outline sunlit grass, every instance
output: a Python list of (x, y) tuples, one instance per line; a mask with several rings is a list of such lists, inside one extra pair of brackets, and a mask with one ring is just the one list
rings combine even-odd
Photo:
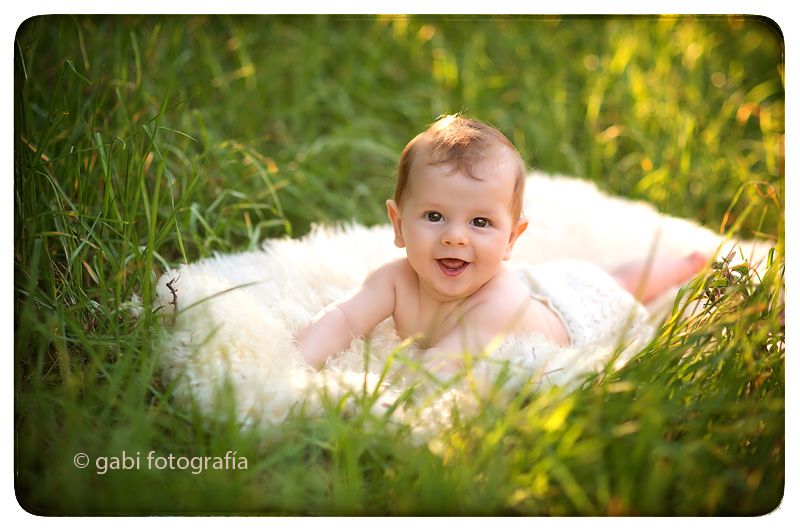
[[(16, 492), (25, 509), (42, 514), (261, 513), (407, 515), (726, 515), (768, 513), (781, 499), (784, 480), (784, 398), (782, 270), (784, 247), (784, 103), (782, 42), (767, 21), (749, 18), (653, 18), (201, 17), (40, 17), (23, 23), (15, 40), (14, 253)], [(175, 406), (155, 369), (154, 343), (160, 330), (147, 305), (138, 318), (133, 297), (149, 302), (157, 276), (168, 267), (219, 253), (256, 249), (264, 238), (303, 235), (313, 223), (355, 219), (365, 224), (384, 223), (383, 200), (393, 193), (392, 171), (404, 144), (438, 115), (463, 110), (502, 128), (536, 170), (587, 177), (603, 188), (748, 239), (758, 235), (776, 241), (775, 261), (762, 282), (716, 275), (708, 283), (723, 294), (714, 311), (693, 321), (675, 320), (625, 370), (598, 375), (572, 394), (524, 393), (509, 406), (486, 402), (476, 420), (464, 420), (421, 449), (411, 444), (406, 430), (388, 431), (368, 416), (295, 419), (265, 432), (247, 433), (226, 419), (211, 423)], [(120, 456), (122, 452), (182, 456), (248, 456), (246, 471), (110, 471), (104, 475), (74, 467), (73, 455)]]

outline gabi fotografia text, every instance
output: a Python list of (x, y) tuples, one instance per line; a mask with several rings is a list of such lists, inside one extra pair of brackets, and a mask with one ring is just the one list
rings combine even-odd
[[(99, 456), (94, 461), (96, 473), (101, 475), (113, 470), (138, 470), (144, 468), (150, 470), (189, 470), (193, 474), (200, 474), (205, 470), (214, 469), (219, 470), (248, 469), (247, 457), (236, 457), (236, 451), (228, 451), (225, 456), (213, 457), (177, 457), (170, 454), (166, 456), (157, 456), (154, 451), (150, 451), (145, 457), (139, 451), (134, 455), (128, 455), (123, 451), (121, 457), (113, 456)], [(86, 468), (92, 461), (86, 453), (79, 453), (74, 456), (74, 465), (78, 468)]]

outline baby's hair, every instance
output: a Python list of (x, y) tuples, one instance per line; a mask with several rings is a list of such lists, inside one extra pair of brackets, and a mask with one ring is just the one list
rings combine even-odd
[(476, 177), (472, 172), (472, 166), (489, 156), (489, 150), (505, 146), (510, 149), (514, 161), (515, 183), (512, 202), (512, 212), (518, 219), (522, 214), (522, 205), (527, 168), (515, 147), (500, 131), (478, 120), (466, 118), (460, 115), (447, 115), (441, 117), (424, 131), (411, 140), (403, 151), (398, 167), (398, 177), (395, 195), (395, 200), (399, 205), (407, 189), (410, 171), (415, 157), (424, 153), (427, 158), (426, 164), (453, 164), (453, 172), (460, 171), (472, 177)]

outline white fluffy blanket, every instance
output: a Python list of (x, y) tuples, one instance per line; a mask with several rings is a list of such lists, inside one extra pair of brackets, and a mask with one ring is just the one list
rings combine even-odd
[[(174, 397), (183, 404), (196, 406), (212, 417), (229, 398), (242, 425), (280, 423), (295, 411), (316, 416), (328, 405), (342, 405), (344, 413), (366, 403), (377, 414), (411, 427), (413, 435), (423, 438), (447, 423), (453, 407), (466, 411), (488, 394), (499, 392), (494, 385), (505, 361), (509, 377), (499, 393), (512, 394), (525, 385), (571, 387), (588, 373), (603, 368), (618, 351), (619, 345), (594, 345), (581, 349), (564, 349), (535, 335), (509, 340), (485, 358), (475, 360), (468, 378), (447, 387), (417, 386), (410, 402), (403, 394), (420, 376), (396, 358), (400, 341), (389, 318), (366, 339), (357, 340), (320, 372), (305, 366), (294, 345), (293, 337), (319, 309), (359, 284), (372, 268), (405, 252), (395, 247), (389, 225), (370, 228), (351, 224), (333, 228), (316, 228), (304, 238), (268, 240), (260, 251), (216, 256), (168, 272), (159, 280), (155, 305), (165, 314), (166, 333), (159, 349), (162, 380), (174, 384)], [(661, 215), (651, 206), (605, 195), (589, 182), (572, 178), (534, 174), (528, 178), (524, 208), (531, 225), (515, 246), (514, 260), (533, 264), (560, 258), (583, 258), (609, 271), (628, 261), (649, 255), (679, 257), (696, 250), (719, 255), (727, 254), (733, 245), (717, 234), (689, 221)], [(677, 287), (649, 306), (654, 322), (661, 318), (677, 293)], [(616, 360), (617, 367), (628, 361), (649, 338), (645, 331)], [(764, 243), (748, 247), (754, 261), (766, 255), (768, 246)], [(358, 401), (365, 393), (377, 396), (374, 402)]]

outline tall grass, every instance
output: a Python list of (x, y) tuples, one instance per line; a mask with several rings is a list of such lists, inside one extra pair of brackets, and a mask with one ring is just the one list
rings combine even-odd
[[(411, 515), (734, 515), (767, 513), (781, 501), (784, 479), (784, 360), (781, 288), (784, 244), (784, 105), (782, 41), (774, 26), (758, 18), (302, 17), (51, 17), (32, 18), (20, 27), (15, 41), (14, 228), (14, 365), (17, 498), (27, 511), (45, 515), (248, 513)], [(265, 237), (302, 236), (313, 223), (353, 219), (368, 224), (384, 222), (382, 202), (393, 190), (391, 175), (403, 144), (439, 115), (464, 109), (505, 131), (531, 166), (544, 171), (583, 176), (612, 192), (653, 202), (666, 213), (693, 218), (746, 238), (765, 237), (777, 242), (772, 265), (759, 284), (745, 271), (728, 274), (735, 262), (707, 275), (707, 288), (721, 294), (710, 313), (669, 322), (637, 360), (621, 371), (601, 374), (565, 397), (547, 391), (521, 395), (509, 408), (486, 402), (477, 420), (458, 424), (425, 448), (414, 447), (403, 429), (392, 433), (366, 414), (343, 418), (334, 407), (324, 419), (291, 418), (284, 426), (250, 433), (223, 419), (212, 423), (173, 404), (155, 369), (154, 345), (159, 329), (147, 303), (140, 314), (134, 298), (150, 301), (154, 282), (165, 268), (217, 253), (255, 249)], [(139, 468), (96, 473), (95, 457), (119, 457), (132, 455), (223, 456), (228, 450), (248, 458), (248, 469), (192, 472)], [(81, 451), (93, 459), (90, 468), (76, 469), (72, 458)]]

